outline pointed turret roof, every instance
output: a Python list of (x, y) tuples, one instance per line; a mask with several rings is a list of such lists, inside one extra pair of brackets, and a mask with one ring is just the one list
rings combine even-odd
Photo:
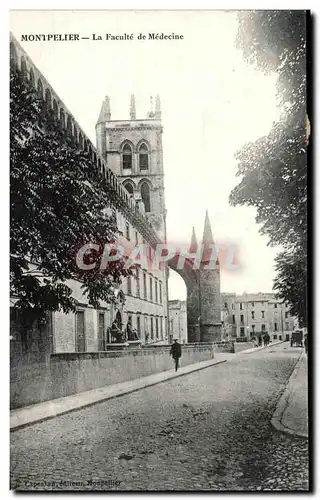
[[(203, 247), (202, 260), (203, 263), (209, 263), (211, 259), (212, 255), (212, 252), (216, 252), (216, 248), (215, 250), (211, 245), (215, 244), (213, 236), (209, 217), (208, 212), (208, 210), (206, 210), (206, 214), (205, 219), (203, 236), (202, 243)], [(216, 264), (219, 265), (219, 259), (217, 255), (217, 257)]]
[(206, 210), (206, 214), (205, 219), (203, 236), (202, 243), (205, 247), (206, 246), (210, 244), (214, 244), (214, 240), (213, 238), (211, 226), (208, 213), (208, 210)]
[(192, 252), (196, 252), (198, 247), (195, 231), (195, 230), (194, 226), (192, 229), (192, 233), (190, 245), (190, 251)]
[(105, 99), (102, 104), (99, 116), (97, 123), (108, 121), (111, 119), (110, 102), (108, 95), (107, 97), (106, 95)]
[(136, 118), (136, 112), (135, 101), (135, 97), (132, 93), (130, 103), (130, 118), (131, 120), (135, 120)]

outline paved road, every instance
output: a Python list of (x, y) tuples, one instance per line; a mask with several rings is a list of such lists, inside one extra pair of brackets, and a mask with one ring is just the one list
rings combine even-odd
[(143, 490), (308, 490), (308, 440), (278, 433), (270, 426), (270, 420), (278, 398), (293, 369), (301, 350), (286, 344), (242, 356), (236, 360), (190, 374), (156, 386), (16, 431), (11, 434), (11, 487), (15, 489), (32, 490), (54, 489)]

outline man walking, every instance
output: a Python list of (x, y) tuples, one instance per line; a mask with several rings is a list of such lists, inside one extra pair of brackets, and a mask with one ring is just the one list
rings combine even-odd
[(179, 363), (179, 359), (181, 356), (181, 346), (178, 342), (177, 339), (174, 339), (174, 342), (171, 347), (170, 351), (170, 355), (171, 355), (175, 362), (175, 371), (179, 370), (178, 369)]

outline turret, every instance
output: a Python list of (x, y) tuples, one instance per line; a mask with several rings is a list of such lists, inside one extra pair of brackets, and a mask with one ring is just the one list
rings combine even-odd
[(97, 121), (96, 128), (96, 137), (97, 149), (100, 154), (105, 157), (106, 153), (106, 132), (105, 123), (111, 120), (110, 101), (108, 96), (106, 96), (102, 104), (99, 116)]
[(135, 120), (136, 118), (136, 110), (135, 101), (135, 97), (132, 93), (131, 97), (130, 106), (130, 118), (131, 120)]

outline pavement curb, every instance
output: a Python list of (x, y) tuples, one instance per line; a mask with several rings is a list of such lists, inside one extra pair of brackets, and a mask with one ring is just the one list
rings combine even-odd
[(278, 400), (277, 405), (272, 417), (271, 421), (271, 425), (277, 430), (281, 432), (300, 437), (308, 438), (308, 433), (307, 433), (289, 428), (282, 424), (282, 420), (285, 410), (286, 410), (291, 392), (293, 382), (298, 374), (303, 357), (303, 350), (297, 360), (297, 361), (291, 374), (285, 387), (284, 391), (281, 395)]
[[(99, 396), (94, 400), (77, 404), (67, 409), (59, 411), (52, 409), (52, 413), (48, 414), (44, 416), (34, 417), (29, 420), (22, 423), (12, 424), (12, 418), (11, 416), (10, 431), (13, 432), (32, 425), (43, 422), (50, 419), (88, 407), (125, 395), (136, 392), (145, 388), (153, 386), (185, 375), (227, 362), (227, 358), (219, 361), (210, 360), (210, 363), (199, 365), (205, 362), (196, 363), (194, 368), (186, 371), (170, 373), (162, 372), (150, 376), (159, 375), (159, 380), (146, 381), (137, 384), (137, 379), (132, 381), (128, 381), (128, 386), (131, 382), (131, 387), (121, 388), (113, 394), (107, 394)], [(33, 407), (23, 407), (22, 409), (12, 410), (12, 412), (25, 411), (25, 412), (29, 410), (31, 413)], [(67, 396), (64, 398), (58, 398), (61, 400), (74, 396), (85, 395), (85, 392), (75, 395)], [(106, 387), (100, 388), (101, 392), (106, 388), (106, 393), (112, 386), (104, 386)], [(51, 400), (34, 406), (38, 406), (44, 403), (54, 403), (55, 400)], [(191, 367), (193, 365), (187, 365), (183, 368)], [(119, 384), (119, 386), (126, 383), (126, 382)], [(145, 379), (150, 378), (148, 375)], [(85, 391), (88, 393), (93, 391)]]

